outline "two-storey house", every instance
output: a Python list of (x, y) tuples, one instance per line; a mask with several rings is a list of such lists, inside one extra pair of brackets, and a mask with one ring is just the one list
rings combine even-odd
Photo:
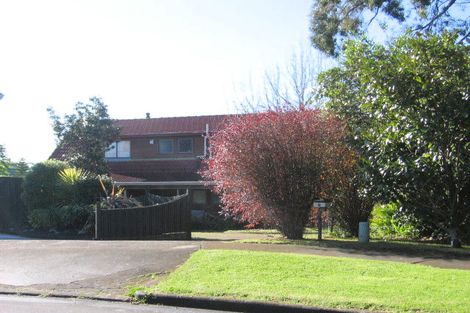
[[(119, 128), (120, 132), (119, 138), (113, 143), (105, 155), (112, 176), (117, 185), (125, 187), (126, 191), (129, 195), (138, 196), (148, 193), (163, 195), (176, 195), (184, 193), (187, 189), (191, 189), (193, 210), (201, 210), (212, 211), (217, 210), (219, 202), (218, 197), (210, 192), (210, 182), (203, 181), (202, 177), (198, 174), (203, 159), (208, 157), (209, 138), (211, 134), (219, 129), (228, 116), (224, 115), (152, 118), (147, 114), (147, 118), (114, 120), (114, 124)], [(52, 158), (63, 159), (63, 152), (60, 148), (53, 152)]]

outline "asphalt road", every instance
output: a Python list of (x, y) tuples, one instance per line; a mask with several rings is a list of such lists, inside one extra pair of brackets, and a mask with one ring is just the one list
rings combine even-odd
[(85, 300), (73, 299), (45, 298), (37, 297), (11, 296), (6, 296), (0, 295), (0, 313), (61, 313), (65, 312), (70, 313), (100, 313), (104, 312), (113, 313), (217, 313), (222, 311), (205, 310), (151, 305), (134, 305), (129, 303), (109, 302)]

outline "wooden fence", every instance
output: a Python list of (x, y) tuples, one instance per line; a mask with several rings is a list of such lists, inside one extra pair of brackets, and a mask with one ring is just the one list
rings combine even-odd
[(19, 226), (23, 224), (25, 220), (25, 213), (23, 204), (21, 200), (22, 184), (23, 179), (16, 177), (0, 177), (0, 229), (5, 229), (11, 227)]
[(95, 239), (114, 240), (134, 240), (167, 239), (191, 239), (191, 222), (190, 195), (188, 191), (185, 195), (180, 196), (169, 202), (151, 206), (117, 209), (97, 209), (95, 217)]

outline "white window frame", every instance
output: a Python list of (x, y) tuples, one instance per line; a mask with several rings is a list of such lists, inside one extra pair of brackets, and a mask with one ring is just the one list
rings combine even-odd
[(122, 141), (117, 141), (113, 142), (105, 153), (105, 158), (108, 159), (130, 159), (131, 157), (131, 144), (129, 140), (120, 140)]

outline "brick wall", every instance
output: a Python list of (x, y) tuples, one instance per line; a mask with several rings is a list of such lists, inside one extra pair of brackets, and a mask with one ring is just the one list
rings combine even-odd
[[(203, 137), (199, 135), (200, 136), (175, 136), (171, 137), (165, 136), (140, 138), (130, 139), (131, 143), (131, 159), (151, 159), (174, 158), (183, 158), (194, 157), (199, 156), (204, 154), (204, 144)], [(177, 138), (193, 138), (193, 153), (177, 153)], [(173, 140), (173, 153), (159, 153), (158, 148), (159, 145), (158, 142), (161, 139), (169, 139)], [(153, 139), (153, 145), (151, 142)]]

